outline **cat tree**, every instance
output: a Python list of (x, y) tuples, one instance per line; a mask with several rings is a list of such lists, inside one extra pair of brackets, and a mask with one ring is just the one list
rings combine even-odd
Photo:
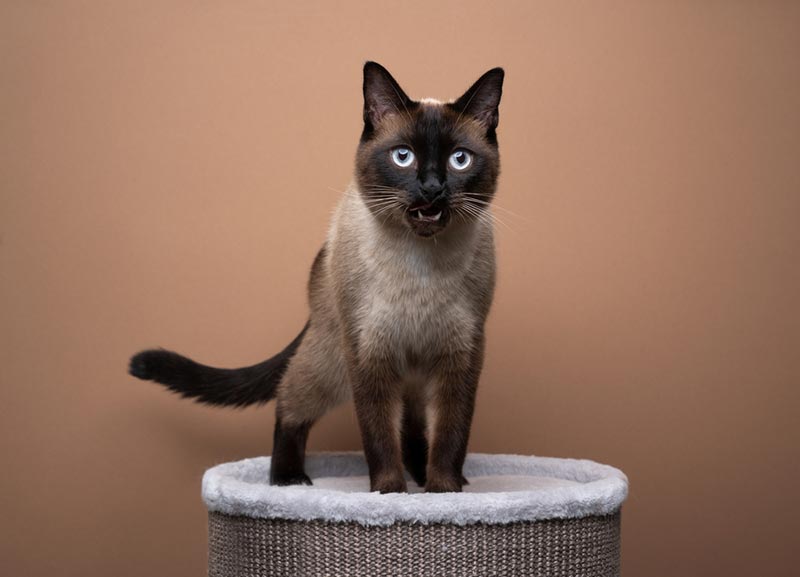
[(620, 508), (627, 494), (627, 477), (618, 469), (590, 461), (522, 456), (469, 454), (463, 471), (470, 482), (463, 493), (425, 494), (410, 482), (411, 493), (383, 495), (369, 492), (368, 470), (360, 453), (330, 453), (308, 456), (305, 469), (314, 482), (313, 486), (276, 487), (268, 485), (270, 458), (257, 458), (219, 465), (207, 471), (203, 480), (203, 497), (209, 511), (209, 576), (214, 577), (310, 577), (334, 576), (375, 577), (401, 576), (462, 577), (483, 576), (608, 577), (620, 575)]

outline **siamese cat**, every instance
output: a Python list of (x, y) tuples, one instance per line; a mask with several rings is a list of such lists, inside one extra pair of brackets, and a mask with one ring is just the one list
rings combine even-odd
[(488, 213), (500, 171), (496, 129), (504, 72), (501, 68), (490, 69), (456, 101), (411, 100), (383, 66), (368, 61), (363, 69), (364, 125), (357, 151), (354, 178), (336, 210), (327, 238), (312, 264), (308, 286), (310, 318), (298, 336), (280, 354), (241, 370), (206, 367), (174, 352), (159, 349), (142, 351), (130, 360), (130, 373), (141, 379), (157, 381), (178, 394), (212, 405), (243, 406), (277, 399), (270, 482), (276, 485), (312, 484), (304, 469), (305, 446), (311, 426), (330, 408), (353, 398), (373, 492), (406, 492), (404, 469), (428, 492), (459, 492), (467, 481), (462, 475), (477, 387), (484, 356), (484, 327), (496, 283), (492, 222)]

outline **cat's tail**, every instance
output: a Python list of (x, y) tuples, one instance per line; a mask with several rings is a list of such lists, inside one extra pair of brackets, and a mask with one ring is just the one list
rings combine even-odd
[(188, 358), (171, 351), (160, 349), (145, 350), (133, 356), (130, 361), (129, 373), (137, 378), (154, 381), (163, 385), (184, 397), (193, 398), (199, 402), (212, 405), (241, 407), (253, 404), (266, 402), (274, 398), (277, 385), (280, 381), (291, 359), (301, 342), (308, 327), (308, 322), (298, 336), (280, 353), (256, 365), (237, 369), (228, 369), (216, 368), (200, 364)]

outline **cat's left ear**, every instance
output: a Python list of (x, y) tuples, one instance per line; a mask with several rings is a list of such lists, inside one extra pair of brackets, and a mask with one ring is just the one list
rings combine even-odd
[(376, 62), (367, 62), (364, 67), (364, 80), (363, 84), (364, 102), (364, 115), (365, 127), (370, 130), (375, 129), (385, 117), (407, 111), (412, 102), (399, 85), (385, 68)]
[(498, 109), (502, 93), (502, 88), (504, 77), (504, 70), (498, 67), (490, 70), (484, 74), (457, 100), (451, 106), (460, 113), (467, 114), (473, 117), (486, 128), (487, 132), (491, 132), (496, 129), (499, 119), (499, 113)]

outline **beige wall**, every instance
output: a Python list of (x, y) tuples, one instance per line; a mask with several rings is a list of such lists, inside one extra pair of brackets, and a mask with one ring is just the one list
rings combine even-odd
[[(619, 466), (630, 475), (632, 489), (624, 512), (623, 571), (630, 576), (786, 574), (797, 545), (798, 382), (800, 378), (800, 231), (800, 4), (791, 2), (490, 3), (476, 2), (350, 2), (332, 10), (329, 3), (3, 2), (0, 8), (0, 428), (0, 572), (7, 576), (201, 575), (205, 564), (205, 518), (198, 485), (206, 466), (271, 451), (272, 407), (234, 412), (193, 405), (125, 375), (127, 357), (142, 346), (162, 345), (229, 367), (259, 360), (289, 342), (307, 317), (303, 285), (340, 190), (347, 186), (360, 126), (360, 66), (366, 58), (384, 62), (413, 96), (453, 97), (492, 65), (508, 70), (500, 130), (503, 165), (498, 203), (499, 288), (490, 321), (487, 359), (473, 431), (472, 450), (593, 458)], [(312, 449), (358, 449), (360, 443), (350, 406), (327, 417), (311, 434)]]

